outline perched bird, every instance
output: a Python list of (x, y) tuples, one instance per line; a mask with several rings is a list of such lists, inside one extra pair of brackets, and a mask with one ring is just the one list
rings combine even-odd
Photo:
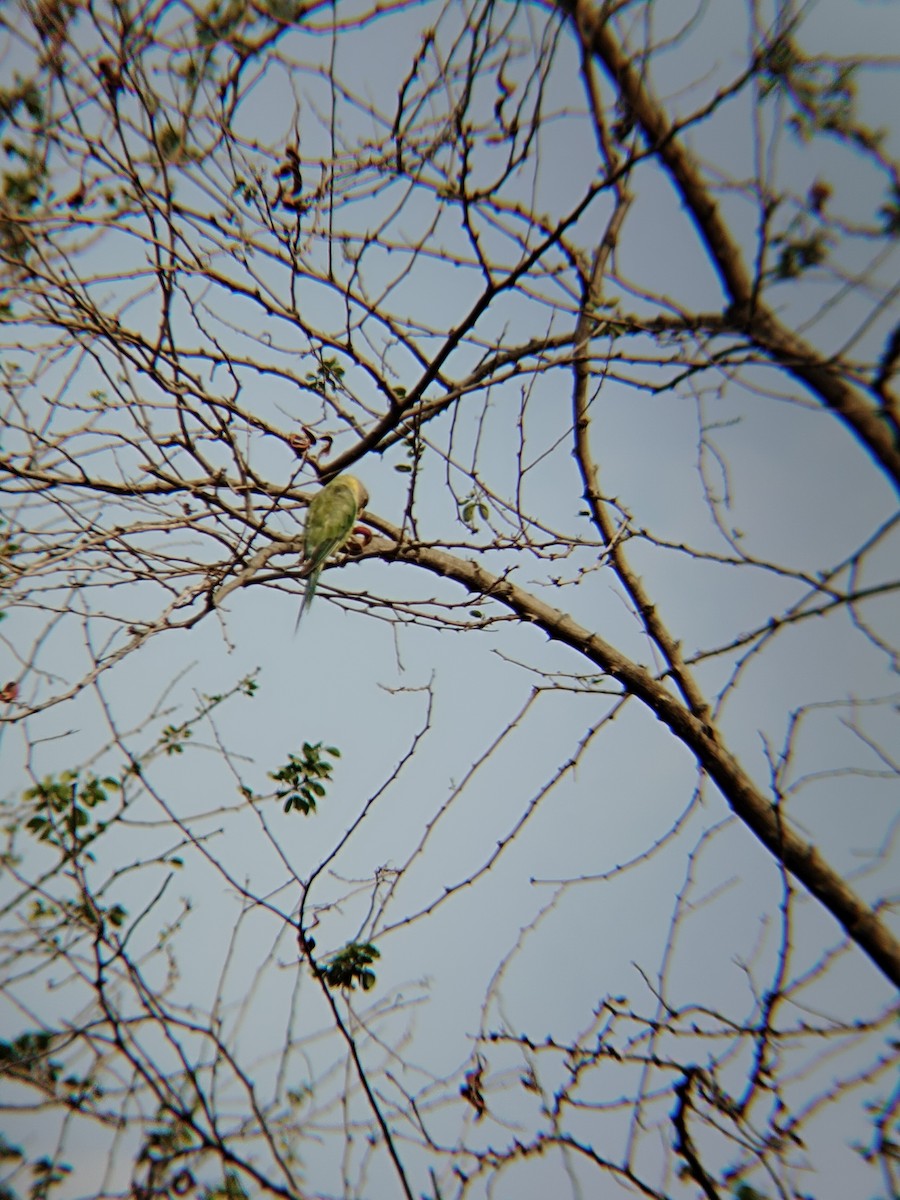
[(315, 496), (308, 507), (304, 535), (304, 554), (302, 572), (307, 581), (304, 598), (295, 628), (295, 633), (305, 612), (312, 602), (320, 574), (328, 558), (346, 544), (361, 513), (369, 502), (368, 493), (364, 485), (353, 475), (341, 475), (330, 482)]

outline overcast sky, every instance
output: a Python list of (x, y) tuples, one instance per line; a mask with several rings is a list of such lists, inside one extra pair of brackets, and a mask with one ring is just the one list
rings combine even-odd
[[(606, 998), (651, 1019), (663, 962), (667, 1000), (748, 1020), (776, 966), (782, 881), (775, 864), (709, 785), (690, 808), (698, 772), (689, 754), (634, 700), (579, 747), (614, 705), (614, 687), (533, 627), (497, 620), (499, 607), (405, 564), (367, 558), (324, 572), (318, 599), (293, 636), (302, 585), (284, 556), (197, 625), (157, 636), (63, 703), (100, 646), (126, 643), (125, 622), (152, 619), (171, 598), (153, 580), (120, 593), (101, 582), (48, 631), (39, 605), (11, 609), (0, 627), (0, 677), (18, 678), (33, 715), (0, 731), (4, 790), (14, 800), (33, 780), (80, 764), (114, 775), (207, 697), (253, 675), (257, 694), (232, 698), (198, 728), (184, 754), (154, 757), (131, 814), (99, 842), (89, 876), (135, 920), (127, 943), (138, 960), (188, 903), (168, 999), (203, 1014), (216, 1003), (223, 1037), (264, 1096), (316, 1083), (302, 1151), (305, 1184), (322, 1195), (398, 1195), (388, 1155), (342, 1137), (340, 1045), (318, 987), (298, 958), (293, 928), (302, 882), (327, 858), (306, 902), (321, 955), (361, 937), (378, 945), (377, 988), (353, 1007), (394, 1007), (379, 1029), (390, 1052), (367, 1045), (387, 1108), (414, 1094), (436, 1142), (505, 1148), (544, 1124), (537, 1094), (516, 1082), (533, 1064), (520, 1047), (476, 1041), (497, 1031), (563, 1043), (591, 1031)], [(725, 569), (662, 544), (728, 554), (730, 537), (751, 557), (814, 574), (840, 562), (896, 515), (890, 484), (844, 427), (771, 372), (747, 376), (758, 391), (720, 377), (653, 393), (630, 384), (614, 362), (591, 405), (602, 490), (631, 515), (630, 558), (688, 655), (725, 643), (800, 600), (804, 587), (772, 569)], [(660, 666), (611, 573), (598, 563), (571, 444), (571, 372), (548, 369), (467, 397), (428, 426), (415, 503), (418, 536), (511, 577), (653, 669)], [(897, 712), (866, 703), (897, 691), (880, 638), (897, 631), (894, 593), (867, 603), (863, 628), (846, 613), (800, 624), (750, 659), (720, 712), (722, 733), (763, 789), (794, 710), (828, 700), (804, 719), (791, 772), (791, 813), (837, 869), (851, 878), (889, 835), (897, 790), (871, 745), (890, 745)], [(434, 23), (440, 53), (450, 59), (462, 7), (421, 4), (336, 39), (296, 31), (281, 39), (232, 119), (234, 134), (274, 195), (273, 168), (298, 129), (306, 188), (318, 186), (316, 162), (329, 156), (330, 71), (356, 94), (338, 100), (338, 150), (356, 153), (382, 137), (424, 30)], [(337, 435), (332, 454), (348, 451), (359, 434), (327, 425), (318, 398), (291, 382), (317, 369), (311, 338), (228, 291), (224, 278), (258, 278), (339, 339), (347, 321), (339, 291), (291, 274), (275, 253), (216, 258), (199, 234), (190, 251), (209, 256), (219, 280), (193, 279), (176, 311), (175, 341), (186, 354), (215, 339), (235, 371), (195, 369), (259, 419), (289, 431), (304, 423)], [(404, 276), (405, 254), (373, 249), (360, 271), (368, 296), (420, 325), (423, 356), (461, 319), (484, 286), (455, 207), (373, 169), (337, 187), (336, 228), (429, 248)], [(721, 291), (678, 199), (652, 162), (639, 169), (608, 300), (637, 315), (721, 308)], [(502, 198), (560, 221), (600, 169), (571, 36), (560, 34), (546, 81), (543, 125), (524, 167), (503, 186)], [(743, 68), (749, 37), (744, 4), (647, 6), (655, 22), (697, 20), (651, 69), (674, 117), (698, 109)], [(841, 282), (867, 271), (883, 284), (897, 276), (897, 257), (856, 241), (833, 268), (778, 293), (779, 310), (817, 346), (839, 349), (872, 307), (871, 292)], [(555, 273), (498, 297), (443, 371), (459, 379), (492, 347), (565, 332), (574, 324), (570, 279), (554, 253)], [(834, 207), (862, 224), (877, 210), (885, 179), (843, 144), (805, 144), (784, 129), (768, 138), (772, 178), (799, 197), (821, 173), (834, 185)], [(869, 1135), (858, 1092), (813, 1122), (798, 1178), (816, 1200), (875, 1194), (879, 1183), (848, 1144)], [(825, 55), (880, 54), (896, 48), (897, 4), (821, 0), (802, 29), (801, 44)], [(106, 276), (93, 291), (134, 327), (152, 329), (159, 301), (153, 278), (135, 275), (148, 250), (121, 227), (102, 236), (81, 261)], [(2, 1036), (78, 1018), (90, 996), (58, 963), (6, 988)], [(687, 137), (713, 179), (743, 182), (754, 175), (753, 94), (747, 90)], [(593, 1072), (583, 1097), (600, 1107), (567, 1114), (567, 1129), (616, 1158), (624, 1152), (636, 1070), (612, 1065)], [(306, 742), (339, 747), (341, 756), (316, 815), (283, 814), (276, 799), (250, 805), (238, 787), (270, 793), (270, 775)], [(843, 953), (809, 999), (836, 1019), (879, 1013), (891, 996), (859, 952)], [(508, 534), (515, 503), (561, 542), (586, 539), (566, 556), (494, 549), (488, 521), (473, 536), (457, 514), (476, 472), (494, 528)], [(553, 1153), (497, 1175), (491, 1196), (598, 1195), (596, 1173)], [(403, 525), (410, 480), (402, 443), (355, 463), (375, 518)], [(286, 443), (243, 422), (240, 447), (259, 476), (312, 494), (316, 482)], [(76, 353), (61, 356), (20, 399), (37, 428), (63, 379), (69, 399), (111, 383)], [(75, 1169), (58, 1196), (90, 1196), (100, 1184), (112, 1133), (87, 1123), (62, 1154)], [(422, 364), (353, 305), (354, 340), (406, 390), (415, 386)], [(224, 150), (185, 169), (176, 193), (187, 210), (221, 212), (230, 192)], [(729, 469), (728, 537), (713, 522), (698, 469), (700, 425), (718, 423), (713, 441)], [(800, 899), (791, 971), (799, 976), (840, 940), (837, 926), (809, 900)], [(864, 1061), (803, 1048), (787, 1095), (798, 1106)], [(509, 78), (522, 90), (532, 67), (523, 43), (549, 35), (546, 8), (522, 5), (509, 31)], [(655, 1180), (673, 1098), (668, 1091), (649, 1112), (635, 1163)], [(405, 1146), (416, 1193), (457, 1192), (448, 1160)], [(859, 92), (862, 117), (880, 126), (890, 122), (891, 72), (868, 70)], [(477, 1050), (485, 1056), (489, 1116), (478, 1124), (457, 1092)], [(347, 358), (345, 379), (360, 426), (384, 404), (371, 379)], [(898, 544), (892, 527), (863, 562), (858, 583), (881, 583), (895, 568)], [(750, 254), (756, 211), (736, 189), (722, 188), (721, 204)], [(9, 1139), (47, 1153), (45, 1126), (30, 1112), (9, 1117)], [(450, 617), (486, 628), (437, 628), (408, 618), (435, 599), (460, 605)], [(325, 209), (297, 251), (304, 269), (325, 269)], [(572, 236), (590, 252), (611, 209), (602, 196), (577, 223)], [(734, 671), (739, 651), (698, 665), (697, 678), (713, 697)], [(108, 443), (133, 428), (129, 408), (111, 406), (95, 461), (113, 462)], [(881, 312), (855, 343), (853, 356), (876, 355), (897, 312)], [(2, 363), (29, 361), (27, 348), (46, 333), (5, 329)], [(295, 499), (266, 516), (272, 530), (299, 535), (304, 506)], [(499, 223), (482, 231), (488, 255), (506, 265), (518, 251)], [(88, 555), (56, 578), (45, 602), (66, 607), (68, 581), (88, 579)], [(213, 540), (151, 532), (174, 553), (212, 555)], [(748, 1066), (744, 1050), (720, 1065), (719, 1084), (741, 1091)], [(40, 531), (42, 508), (9, 498), (10, 522)], [(855, 881), (866, 898), (889, 891), (889, 861)], [(546, 1097), (560, 1081), (563, 1067), (546, 1054), (536, 1068)], [(623, 1019), (616, 1045), (647, 1048), (646, 1028)], [(29, 68), (23, 44), (10, 36), (3, 77)], [(666, 956), (675, 900), (681, 891), (691, 912)], [(162, 988), (171, 964), (163, 952), (147, 960), (147, 978)], [(115, 468), (137, 476), (143, 447), (119, 450)], [(487, 122), (497, 94), (486, 84), (472, 110)], [(30, 845), (22, 871), (35, 873), (50, 852)], [(771, 131), (787, 116), (772, 101), (758, 119)], [(473, 183), (495, 169), (488, 147), (473, 165)], [(148, 1030), (146, 1051), (162, 1061), (172, 1050)], [(170, 403), (148, 442), (178, 421)], [(86, 56), (94, 35), (85, 19), (75, 36)], [(691, 809), (682, 826), (655, 855), (641, 859)], [(244, 1103), (222, 1077), (221, 1107)], [(397, 622), (371, 599), (407, 606)], [(331, 246), (339, 274), (351, 275), (337, 239)], [(79, 418), (56, 411), (53, 436)], [(439, 88), (429, 99), (436, 124), (444, 117)], [(24, 436), (10, 429), (3, 451), (20, 450)], [(697, 1041), (697, 1063), (723, 1048)], [(695, 1191), (669, 1176), (668, 1195)], [(110, 131), (88, 107), (85, 126)], [(187, 847), (172, 814), (198, 842)], [(352, 1113), (371, 1120), (357, 1093)], [(108, 501), (97, 521), (116, 522)]]

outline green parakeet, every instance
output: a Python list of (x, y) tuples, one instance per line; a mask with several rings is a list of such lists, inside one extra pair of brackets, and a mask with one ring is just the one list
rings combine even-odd
[(304, 554), (302, 572), (307, 581), (303, 602), (297, 620), (296, 630), (304, 613), (312, 602), (320, 574), (328, 558), (343, 547), (351, 535), (354, 527), (369, 499), (365, 486), (353, 475), (341, 475), (330, 482), (314, 497), (308, 507), (304, 535)]

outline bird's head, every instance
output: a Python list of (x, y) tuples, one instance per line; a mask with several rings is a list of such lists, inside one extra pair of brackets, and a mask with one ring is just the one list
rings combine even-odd
[(350, 475), (345, 475), (341, 478), (353, 491), (356, 497), (358, 510), (361, 511), (366, 507), (369, 501), (369, 494), (364, 484), (354, 476)]

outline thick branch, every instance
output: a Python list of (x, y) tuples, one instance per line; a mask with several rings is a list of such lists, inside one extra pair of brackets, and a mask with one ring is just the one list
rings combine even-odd
[(662, 682), (596, 634), (591, 633), (572, 618), (504, 578), (492, 574), (475, 562), (464, 560), (437, 549), (400, 545), (387, 550), (382, 542), (374, 542), (369, 552), (418, 565), (440, 576), (457, 581), (478, 595), (495, 599), (523, 620), (543, 630), (550, 638), (572, 648), (620, 683), (624, 691), (642, 701), (694, 755), (697, 761), (717, 785), (735, 815), (746, 824), (769, 851), (832, 914), (849, 936), (889, 980), (900, 988), (900, 941), (808, 842), (804, 841), (756, 786), (741, 765), (722, 744), (714, 727), (694, 715)]
[(900, 451), (890, 427), (877, 410), (848, 383), (839, 370), (801, 338), (785, 327), (757, 296), (740, 249), (698, 167), (697, 162), (674, 131), (659, 101), (650, 91), (599, 7), (588, 0), (558, 0), (558, 6), (572, 17), (584, 45), (598, 58), (611, 78), (648, 143), (668, 173), (694, 221), (730, 303), (731, 313), (749, 336), (772, 359), (782, 366), (846, 424), (900, 490)]

